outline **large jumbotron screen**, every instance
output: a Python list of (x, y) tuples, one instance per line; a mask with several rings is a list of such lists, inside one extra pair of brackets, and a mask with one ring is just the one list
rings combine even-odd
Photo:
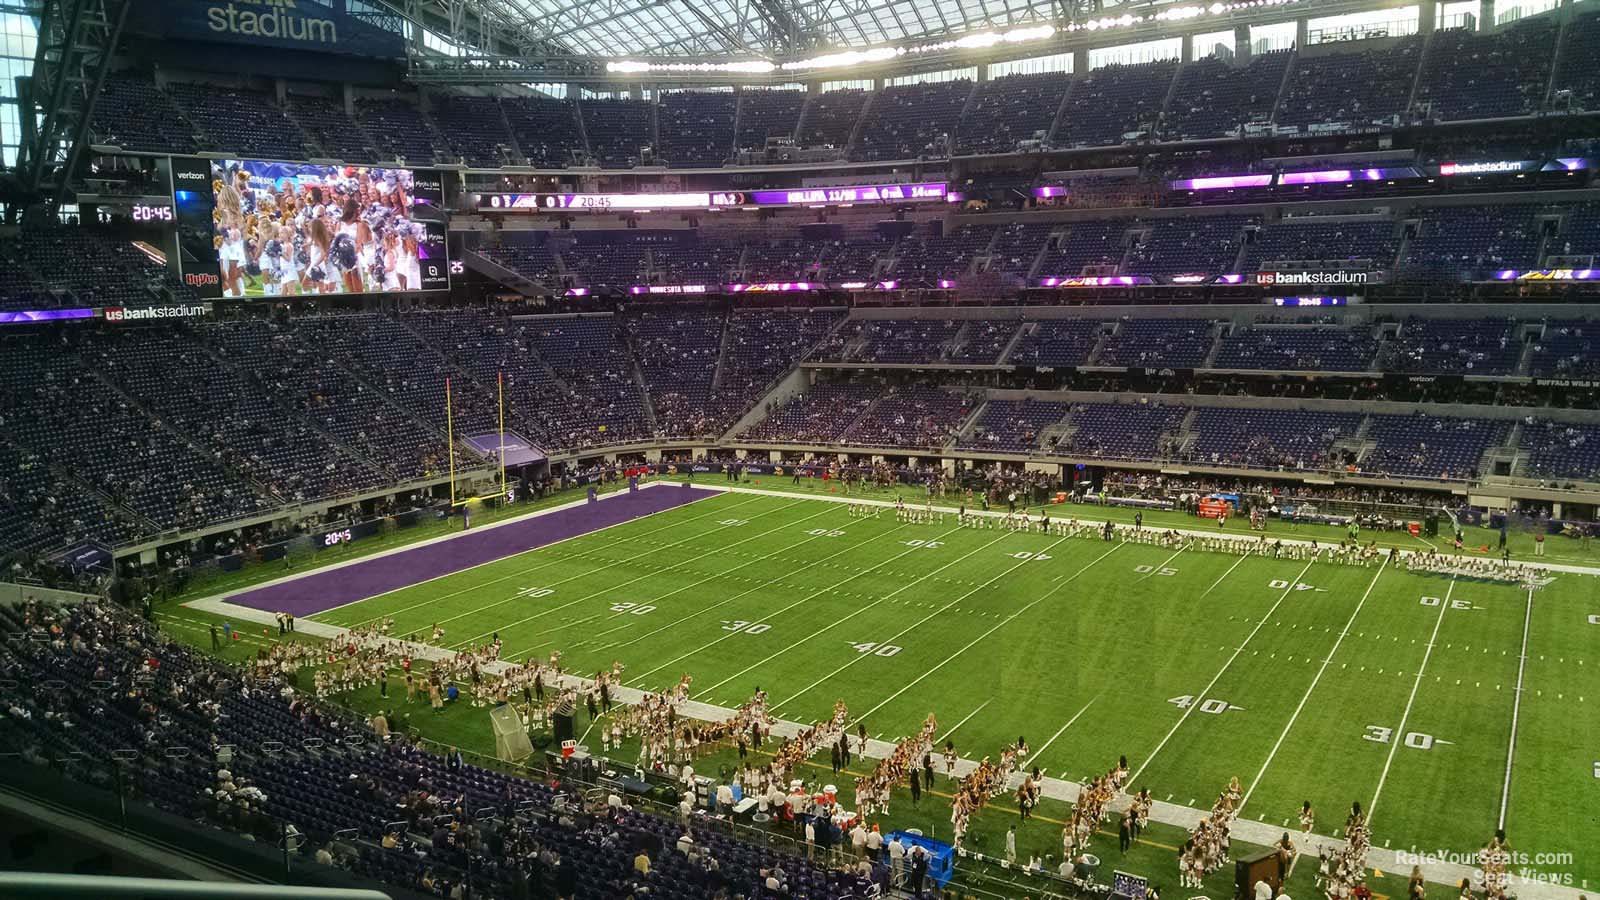
[(415, 173), (408, 169), (224, 159), (211, 161), (211, 185), (215, 193), (215, 246), (222, 297), (251, 298), (449, 289), (445, 224), (435, 218), (418, 218), (418, 207), (438, 206), (437, 198), (418, 195)]

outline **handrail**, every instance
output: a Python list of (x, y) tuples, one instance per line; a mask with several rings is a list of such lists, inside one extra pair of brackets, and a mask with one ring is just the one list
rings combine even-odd
[(46, 898), (52, 900), (63, 898), (149, 898), (213, 900), (250, 900), (254, 898), (296, 898), (300, 900), (391, 900), (389, 895), (377, 890), (330, 888), (296, 885), (288, 886), (65, 874), (18, 872), (0, 872), (0, 895), (9, 898)]

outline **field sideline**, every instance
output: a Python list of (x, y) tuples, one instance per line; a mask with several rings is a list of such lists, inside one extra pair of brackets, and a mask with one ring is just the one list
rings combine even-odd
[(316, 614), (311, 621), (345, 627), (392, 615), (401, 636), (442, 624), (450, 647), (481, 643), (498, 632), (512, 661), (561, 649), (569, 672), (590, 672), (621, 659), (631, 686), (657, 690), (690, 672), (697, 701), (730, 708), (765, 687), (783, 719), (811, 722), (841, 697), (876, 736), (897, 738), (934, 711), (964, 757), (983, 757), (1025, 734), (1046, 773), (1069, 781), (1108, 767), (1122, 753), (1158, 797), (1178, 806), (1205, 806), (1231, 775), (1248, 786), (1244, 818), (1285, 823), (1307, 798), (1320, 810), (1318, 831), (1330, 835), (1353, 798), (1374, 809), (1375, 846), (1470, 853), (1504, 817), (1514, 847), (1532, 853), (1571, 853), (1571, 859), (1535, 866), (1584, 887), (1600, 879), (1600, 865), (1579, 848), (1600, 845), (1600, 822), (1593, 811), (1600, 717), (1587, 655), (1600, 635), (1592, 576), (1566, 572), (1532, 595), (1521, 587), (1413, 575), (1387, 568), (1268, 559), (1035, 534), (896, 523), (892, 515), (853, 519), (840, 504), (808, 495), (739, 489)]

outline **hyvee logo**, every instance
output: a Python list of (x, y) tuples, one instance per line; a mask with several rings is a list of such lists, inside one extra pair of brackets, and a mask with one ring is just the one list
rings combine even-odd
[[(224, 6), (212, 6), (207, 11), (208, 26), (213, 32), (318, 43), (335, 44), (338, 40), (336, 23), (329, 19), (314, 18), (297, 12), (296, 0), (233, 0)], [(242, 7), (268, 7), (260, 11)]]
[(207, 273), (186, 273), (184, 277), (184, 281), (191, 286), (212, 286), (220, 283), (219, 275)]

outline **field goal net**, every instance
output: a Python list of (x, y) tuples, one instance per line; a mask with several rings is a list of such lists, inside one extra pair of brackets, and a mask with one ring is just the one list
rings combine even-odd
[(489, 713), (494, 733), (497, 758), (505, 762), (518, 762), (532, 755), (533, 748), (519, 714), (511, 704), (503, 704), (493, 708)]

